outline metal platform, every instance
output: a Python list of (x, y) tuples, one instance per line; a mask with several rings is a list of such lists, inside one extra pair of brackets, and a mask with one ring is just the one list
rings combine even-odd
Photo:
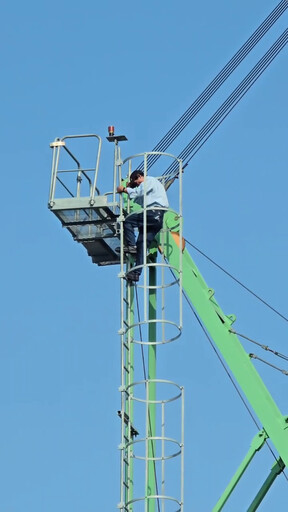
[[(120, 247), (118, 219), (119, 213), (119, 205), (116, 199), (116, 179), (114, 175), (113, 192), (101, 196), (97, 185), (97, 181), (101, 144), (101, 138), (96, 135), (87, 135), (85, 136), (68, 136), (61, 139), (56, 139), (51, 145), (53, 153), (51, 183), (48, 207), (54, 213), (61, 223), (71, 234), (74, 240), (83, 245), (94, 263), (101, 265), (110, 265), (120, 263)], [(98, 145), (96, 153), (96, 167), (82, 166), (77, 152), (77, 159), (72, 151), (74, 142), (80, 143), (87, 140), (98, 141)], [(83, 154), (84, 162), (87, 155)], [(60, 163), (65, 165), (60, 169)], [(72, 168), (66, 168), (72, 164)], [(66, 147), (69, 142), (70, 148)]]
[(70, 232), (74, 240), (82, 244), (92, 258), (93, 263), (100, 265), (105, 265), (118, 264), (120, 261), (120, 250), (119, 229), (117, 220), (119, 208), (117, 203), (107, 203), (107, 196), (99, 196), (95, 198), (93, 206), (89, 205), (90, 198), (72, 198), (55, 200), (53, 205), (49, 208), (61, 222), (63, 226)]

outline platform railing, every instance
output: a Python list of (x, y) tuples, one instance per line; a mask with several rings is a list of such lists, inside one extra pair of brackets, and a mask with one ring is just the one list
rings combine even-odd
[[(57, 185), (58, 182), (61, 185), (62, 189), (66, 191), (70, 197), (81, 198), (82, 184), (83, 177), (88, 186), (90, 200), (90, 204), (93, 205), (95, 196), (95, 194), (100, 195), (99, 190), (97, 187), (102, 141), (101, 137), (96, 134), (85, 134), (83, 135), (69, 135), (62, 138), (57, 138), (50, 145), (53, 151), (52, 162), (52, 167), (49, 200), (49, 205), (52, 207), (54, 203)], [(83, 167), (80, 162), (78, 157), (70, 150), (67, 144), (68, 141), (78, 139), (88, 139), (90, 138), (95, 138), (98, 142), (96, 149), (96, 158), (95, 167)], [(59, 169), (60, 155), (64, 151), (75, 165), (76, 169)], [(73, 192), (67, 184), (64, 177), (68, 173), (70, 177), (71, 174), (76, 174), (76, 193)]]

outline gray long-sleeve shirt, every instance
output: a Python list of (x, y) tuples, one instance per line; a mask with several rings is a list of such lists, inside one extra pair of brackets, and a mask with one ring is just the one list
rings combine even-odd
[(146, 207), (153, 207), (151, 206), (168, 208), (169, 206), (167, 195), (164, 187), (157, 178), (150, 176), (146, 176), (145, 180), (141, 183), (138, 187), (134, 188), (127, 187), (127, 191), (129, 198), (138, 204), (143, 208), (144, 206), (144, 197), (146, 194)]

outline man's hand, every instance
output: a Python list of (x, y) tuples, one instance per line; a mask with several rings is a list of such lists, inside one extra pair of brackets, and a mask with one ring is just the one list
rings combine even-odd
[(117, 187), (117, 192), (119, 193), (123, 193), (123, 192), (127, 193), (127, 189), (126, 187), (132, 188), (133, 189), (137, 187), (138, 185), (135, 181), (132, 181), (128, 182), (126, 186), (123, 186), (121, 185)]

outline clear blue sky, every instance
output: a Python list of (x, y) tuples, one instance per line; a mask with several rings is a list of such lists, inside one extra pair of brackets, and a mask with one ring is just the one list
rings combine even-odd
[[(120, 403), (119, 320), (119, 282), (116, 267), (103, 268), (92, 265), (84, 249), (75, 243), (47, 208), (51, 164), (50, 141), (68, 134), (96, 133), (105, 138), (108, 124), (113, 124), (130, 139), (123, 148), (124, 156), (151, 150), (276, 5), (274, 1), (211, 2), (170, 1), (122, 2), (34, 2), (12, 3), (5, 0), (1, 10), (1, 95), (2, 227), (1, 276), (2, 289), (0, 363), (0, 475), (1, 485), (0, 512), (85, 512), (115, 510), (119, 499), (119, 457), (120, 425), (116, 413)], [(186, 238), (287, 316), (288, 261), (287, 213), (287, 52), (285, 48), (192, 161), (184, 174), (184, 217)], [(165, 376), (186, 387), (185, 511), (209, 512), (248, 449), (255, 428), (187, 306), (185, 307), (183, 337), (167, 350)], [(288, 355), (287, 324), (240, 288), (195, 252), (191, 253), (225, 313), (237, 315), (237, 330)], [(287, 26), (287, 12), (189, 127), (170, 150), (177, 155), (221, 103)], [(275, 461), (266, 447), (258, 456), (225, 511), (244, 512)], [(256, 361), (256, 366), (284, 415), (288, 414), (287, 377)], [(266, 512), (282, 509), (288, 498), (288, 483), (281, 474), (259, 510)], [(105, 142), (101, 167), (104, 173), (112, 173), (112, 148)], [(286, 363), (276, 359), (275, 364), (284, 368)], [(248, 353), (256, 348), (245, 344)]]

